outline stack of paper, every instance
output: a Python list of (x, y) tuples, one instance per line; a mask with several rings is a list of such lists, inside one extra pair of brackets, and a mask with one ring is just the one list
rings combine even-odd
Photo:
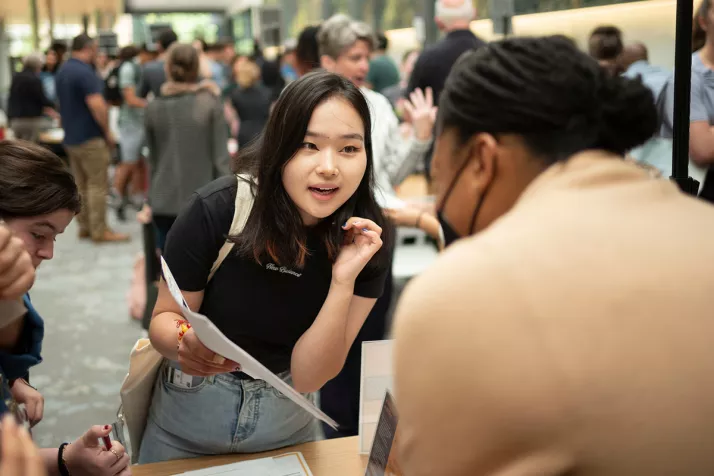
[(337, 429), (337, 423), (318, 408), (314, 404), (269, 370), (248, 353), (234, 343), (223, 334), (207, 317), (192, 311), (187, 304), (166, 262), (162, 257), (161, 262), (164, 278), (172, 296), (181, 309), (184, 316), (188, 320), (199, 339), (208, 349), (225, 358), (241, 365), (241, 371), (255, 379), (263, 380), (279, 391), (288, 398), (317, 418), (331, 426), (332, 428)]
[(176, 476), (312, 476), (302, 454), (298, 452), (294, 453), (289, 453), (274, 457), (213, 467), (201, 470), (187, 472)]

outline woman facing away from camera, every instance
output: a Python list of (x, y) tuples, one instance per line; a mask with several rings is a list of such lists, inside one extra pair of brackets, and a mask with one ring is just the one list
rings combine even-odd
[[(189, 307), (207, 316), (226, 336), (315, 403), (317, 390), (340, 372), (353, 341), (384, 288), (390, 252), (389, 235), (381, 232), (386, 220), (374, 198), (370, 111), (364, 97), (353, 83), (332, 73), (316, 72), (291, 83), (279, 98), (261, 139), (240, 155), (241, 166), (252, 176), (223, 177), (200, 189), (182, 210), (168, 236), (164, 256)], [(320, 439), (320, 422), (262, 380), (254, 380), (240, 372), (240, 362), (230, 362), (205, 348), (191, 328), (179, 338), (180, 310), (162, 281), (149, 333), (154, 347), (167, 358), (157, 380), (147, 427), (142, 442), (139, 461), (145, 463), (213, 454), (257, 452)], [(238, 191), (245, 190), (255, 198), (243, 231), (229, 240), (236, 245), (209, 281), (210, 272), (231, 229)]]
[(651, 138), (659, 122), (651, 93), (640, 81), (612, 76), (563, 37), (511, 39), (492, 43), (461, 59), (447, 80), (441, 99), (433, 168), (440, 222), (449, 246), (430, 269), (409, 284), (396, 315), (395, 384), (403, 468), (408, 476), (445, 475), (709, 476), (714, 473), (714, 363), (712, 298), (714, 281), (710, 265), (714, 260), (714, 207), (684, 194), (670, 180), (652, 179), (648, 170), (623, 159), (626, 152)]
[[(44, 148), (25, 141), (0, 141), (0, 223), (0, 249), (4, 240), (10, 240), (13, 249), (22, 244), (29, 255), (32, 267), (36, 269), (44, 262), (53, 258), (55, 238), (63, 232), (80, 210), (80, 196), (74, 178), (61, 159)], [(15, 311), (0, 322), (0, 414), (8, 412), (17, 415), (19, 420), (27, 418), (29, 424), (34, 425), (42, 419), (44, 410), (44, 397), (28, 383), (30, 368), (41, 362), (41, 349), (44, 338), (44, 322), (26, 293), (16, 304)], [(109, 451), (98, 445), (98, 438), (108, 436), (111, 431), (111, 426), (94, 426), (72, 444), (63, 443), (59, 448), (41, 449), (40, 454), (49, 475), (98, 476), (127, 476), (131, 474), (128, 455), (117, 441)], [(16, 274), (11, 274), (25, 290), (29, 288), (27, 280)], [(2, 289), (7, 277), (3, 275), (0, 279), (0, 292), (8, 292)], [(22, 410), (18, 405), (25, 405), (26, 412)], [(10, 296), (0, 293), (0, 299)]]
[(230, 173), (230, 157), (227, 146), (228, 138), (228, 127), (225, 121), (222, 101), (220, 97), (220, 90), (214, 82), (207, 80), (200, 81), (200, 55), (191, 45), (174, 43), (168, 51), (165, 66), (168, 80), (161, 86), (161, 96), (152, 101), (147, 108), (145, 123), (150, 175), (149, 202), (153, 216), (158, 248), (163, 249), (168, 231), (173, 224), (181, 207), (194, 191), (219, 177)]

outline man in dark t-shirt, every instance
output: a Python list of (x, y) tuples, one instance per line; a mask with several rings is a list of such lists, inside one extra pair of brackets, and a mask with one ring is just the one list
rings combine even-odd
[[(434, 103), (438, 106), (440, 96), (447, 78), (457, 60), (465, 52), (485, 45), (486, 43), (471, 32), (469, 23), (476, 18), (476, 11), (471, 0), (438, 0), (436, 4), (436, 15), (435, 20), (440, 30), (446, 34), (445, 38), (425, 50), (418, 59), (411, 76), (404, 97), (408, 98), (415, 89), (420, 88), (425, 91), (429, 87), (433, 90)], [(431, 153), (426, 156), (426, 166), (427, 176), (430, 168)]]
[(86, 34), (81, 34), (74, 39), (72, 45), (72, 56), (60, 69), (56, 77), (56, 90), (60, 107), (60, 114), (65, 135), (64, 144), (83, 202), (82, 210), (78, 216), (80, 239), (91, 238), (95, 243), (129, 241), (129, 236), (111, 231), (106, 225), (106, 197), (108, 193), (108, 169), (110, 162), (110, 149), (114, 147), (114, 140), (109, 128), (108, 107), (103, 96), (103, 83), (92, 66), (97, 53), (97, 42)]

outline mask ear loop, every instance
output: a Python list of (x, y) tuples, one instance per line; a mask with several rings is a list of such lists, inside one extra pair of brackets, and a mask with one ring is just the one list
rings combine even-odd
[(494, 181), (496, 174), (496, 169), (494, 166), (494, 172), (492, 180), (490, 181), (484, 189), (478, 204), (476, 208), (473, 213), (469, 228), (469, 233), (474, 233), (474, 226), (475, 228), (477, 218), (485, 201), (485, 199)]
[(467, 166), (469, 162), (469, 158), (467, 158), (457, 171), (449, 186), (439, 207), (438, 210), (439, 213), (443, 213), (445, 207), (448, 199), (452, 193), (461, 175)]

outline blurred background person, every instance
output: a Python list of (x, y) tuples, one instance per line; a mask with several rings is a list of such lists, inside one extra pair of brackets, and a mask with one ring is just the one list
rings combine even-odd
[(218, 54), (218, 61), (223, 69), (223, 75), (224, 81), (228, 81), (232, 74), (232, 66), (233, 62), (237, 55), (235, 49), (235, 45), (232, 39), (229, 39), (220, 43), (220, 50)]
[(376, 33), (376, 45), (375, 50), (372, 54), (369, 66), (369, 71), (367, 75), (366, 82), (367, 87), (379, 93), (383, 93), (385, 89), (389, 88), (399, 83), (400, 79), (399, 71), (394, 61), (387, 53), (389, 43), (387, 37), (381, 32)]
[(58, 54), (56, 50), (50, 48), (46, 51), (44, 64), (40, 76), (42, 82), (45, 96), (56, 105), (57, 101), (57, 98), (55, 82), (55, 76), (62, 63), (62, 57)]
[(237, 138), (239, 150), (247, 145), (259, 136), (268, 120), (273, 99), (273, 93), (267, 88), (261, 84), (260, 68), (252, 59), (247, 58), (243, 61), (236, 63), (236, 80), (238, 87), (233, 90), (230, 96), (230, 100), (236, 114), (237, 126)]
[(13, 76), (8, 99), (8, 117), (10, 121), (10, 126), (16, 138), (30, 141), (37, 142), (40, 132), (50, 126), (45, 116), (56, 118), (60, 117), (54, 109), (54, 103), (46, 97), (40, 75), (43, 63), (41, 54), (37, 53), (26, 56), (23, 62), (23, 70)]
[(440, 31), (446, 35), (441, 41), (423, 51), (414, 67), (405, 96), (406, 97), (417, 88), (424, 90), (429, 87), (433, 90), (435, 104), (438, 105), (440, 95), (447, 77), (456, 61), (465, 52), (482, 46), (486, 43), (470, 31), (470, 24), (476, 17), (476, 10), (471, 0), (437, 0), (435, 7), (435, 21)]
[(296, 71), (299, 77), (304, 75), (313, 70), (321, 67), (320, 62), (319, 47), (317, 37), (320, 29), (320, 25), (312, 25), (303, 29), (299, 36), (295, 51), (296, 63)]
[[(270, 91), (271, 102), (274, 103), (278, 99), (286, 85), (286, 82), (281, 73), (280, 60), (269, 60), (263, 59), (262, 66), (260, 66), (260, 72), (263, 86)], [(254, 56), (253, 61), (258, 63)]]
[(230, 173), (230, 159), (227, 148), (228, 138), (228, 127), (225, 121), (220, 89), (213, 81), (200, 81), (200, 60), (198, 51), (189, 44), (174, 44), (168, 52), (166, 67), (170, 79), (162, 86), (161, 96), (149, 104), (146, 113), (146, 136), (149, 153), (148, 163), (150, 176), (149, 201), (157, 234), (157, 247), (163, 251), (166, 236), (182, 206), (194, 191), (217, 178)]
[(297, 41), (292, 39), (285, 42), (284, 51), (280, 59), (280, 68), (281, 74), (287, 84), (298, 78), (296, 53)]
[(138, 58), (137, 60), (140, 65), (145, 65), (157, 59), (158, 52), (150, 47), (150, 45), (146, 43), (142, 43), (139, 48)]
[(122, 99), (118, 118), (119, 136), (119, 164), (116, 168), (114, 178), (114, 186), (120, 201), (117, 210), (117, 216), (122, 221), (126, 221), (126, 208), (130, 201), (130, 193), (129, 186), (139, 163), (142, 149), (145, 143), (144, 112), (147, 105), (147, 100), (137, 96), (136, 92), (141, 82), (141, 66), (139, 62), (139, 49), (134, 46), (128, 46), (121, 49), (119, 53), (119, 59), (121, 63), (118, 74), (118, 81)]
[(419, 50), (410, 50), (403, 54), (399, 72), (400, 76), (400, 81), (392, 86), (386, 88), (381, 92), (390, 102), (397, 112), (397, 116), (401, 117), (403, 113), (403, 110), (400, 106), (400, 99), (402, 99), (408, 87), (408, 85), (412, 72), (420, 54)]
[(147, 98), (150, 92), (154, 98), (160, 96), (161, 86), (166, 82), (165, 61), (167, 52), (171, 45), (177, 41), (177, 36), (173, 29), (166, 29), (160, 32), (157, 43), (158, 55), (156, 60), (150, 62), (143, 66), (141, 77), (141, 83), (139, 87), (137, 95), (142, 98)]
[(213, 81), (215, 83), (221, 88), (225, 87), (225, 82), (223, 78), (223, 69), (220, 64), (212, 59), (208, 51), (208, 46), (205, 40), (201, 39), (195, 39), (192, 44), (199, 54), (200, 62), (200, 78)]
[(97, 73), (102, 80), (106, 80), (109, 75), (113, 69), (116, 65), (111, 59), (106, 51), (100, 49), (97, 54), (94, 64)]
[[(409, 84), (404, 94), (404, 98), (409, 98), (410, 94), (418, 88), (424, 91), (430, 87), (433, 92), (434, 104), (438, 107), (440, 95), (447, 77), (457, 60), (464, 52), (484, 46), (486, 43), (471, 31), (470, 24), (476, 17), (477, 12), (471, 0), (437, 0), (435, 6), (435, 16), (434, 20), (438, 28), (445, 36), (442, 40), (424, 50), (417, 60), (409, 80)], [(425, 156), (423, 168), (429, 177), (431, 155), (431, 149)]]
[(631, 79), (640, 78), (643, 82), (652, 92), (656, 101), (659, 98), (673, 72), (664, 68), (654, 65), (649, 62), (649, 54), (646, 45), (640, 42), (635, 42), (624, 47), (623, 51), (620, 57), (620, 63), (624, 76)]
[(57, 76), (56, 80), (64, 138), (64, 146), (69, 158), (71, 167), (82, 197), (83, 206), (77, 220), (79, 225), (79, 238), (84, 239), (91, 238), (95, 243), (116, 242), (126, 242), (130, 236), (112, 231), (106, 224), (106, 198), (109, 192), (108, 179), (108, 169), (111, 159), (111, 151), (115, 145), (114, 138), (109, 126), (108, 107), (103, 95), (104, 86), (94, 70), (93, 66), (97, 51), (97, 42), (86, 34), (80, 34), (72, 41), (72, 56), (62, 67)]
[(614, 26), (599, 26), (591, 33), (588, 45), (589, 54), (598, 61), (598, 63), (612, 75), (618, 75), (623, 72), (619, 63), (620, 56), (624, 49), (624, 45), (621, 30)]
[[(653, 95), (653, 100), (661, 114), (664, 103), (667, 84), (672, 76), (672, 72), (650, 63), (647, 47), (642, 43), (637, 42), (625, 46), (618, 60), (623, 76), (632, 79), (639, 79), (649, 88)], [(654, 167), (666, 177), (671, 176), (672, 158), (672, 143), (670, 139), (659, 137), (659, 130), (657, 136), (653, 137), (642, 146), (629, 151), (628, 155), (641, 163)]]
[[(690, 163), (689, 174), (701, 183), (700, 190), (701, 196), (710, 202), (714, 202), (714, 176), (709, 172), (714, 162), (714, 107), (714, 83), (711, 78), (714, 77), (714, 10), (712, 0), (703, 0), (695, 15), (694, 44), (695, 50), (692, 55), (690, 118)], [(674, 134), (674, 77), (672, 74), (666, 86), (660, 134), (663, 138), (672, 139)]]
[[(436, 113), (429, 89), (425, 95), (421, 90), (416, 90), (408, 104), (415, 129), (415, 135), (407, 139), (402, 138), (399, 128), (399, 122), (388, 100), (380, 94), (367, 88), (365, 83), (369, 68), (369, 60), (376, 41), (368, 24), (355, 21), (343, 14), (338, 14), (323, 22), (317, 36), (321, 66), (326, 70), (341, 75), (360, 88), (368, 103), (372, 124), (372, 143), (376, 201), (383, 208), (390, 208), (390, 204), (397, 200), (394, 187), (402, 182), (411, 172), (417, 163), (424, 160), (424, 155), (431, 145), (432, 133)], [(391, 303), (393, 289), (392, 266), (393, 254), (389, 263), (389, 272), (383, 293), (375, 305), (351, 348), (344, 367), (338, 376), (327, 383), (321, 391), (320, 403), (323, 410), (340, 424), (338, 432), (325, 426), (326, 435), (331, 438), (355, 435), (358, 428), (361, 356), (362, 341), (380, 340), (385, 337), (387, 316)]]

